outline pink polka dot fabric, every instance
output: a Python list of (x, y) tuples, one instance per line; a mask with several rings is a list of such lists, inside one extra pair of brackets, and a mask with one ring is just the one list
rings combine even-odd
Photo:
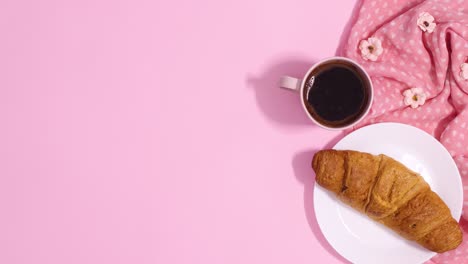
[[(468, 0), (363, 0), (354, 20), (349, 38), (342, 51), (343, 55), (359, 62), (368, 72), (372, 79), (375, 91), (374, 102), (370, 113), (355, 129), (369, 124), (383, 122), (397, 122), (409, 124), (428, 132), (439, 140), (450, 152), (457, 164), (464, 184), (464, 207), (461, 225), (464, 232), (464, 243), (455, 250), (435, 256), (432, 261), (436, 263), (468, 263), (468, 222), (463, 219), (468, 219), (468, 161), (468, 80), (464, 79), (461, 73), (461, 65), (467, 61), (468, 55)], [(377, 37), (381, 42), (383, 51), (375, 61), (365, 59), (359, 47), (361, 41)], [(427, 97), (425, 103), (415, 109), (405, 105), (403, 92), (409, 88), (422, 88)], [(435, 19), (436, 27), (432, 32), (422, 30), (418, 24), (418, 20), (425, 11)]]

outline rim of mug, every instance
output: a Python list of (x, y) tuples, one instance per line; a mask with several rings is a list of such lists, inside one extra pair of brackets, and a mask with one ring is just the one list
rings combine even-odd
[[(301, 103), (305, 111), (308, 116), (314, 123), (320, 127), (328, 130), (337, 131), (348, 129), (357, 124), (365, 118), (368, 114), (373, 103), (374, 91), (372, 81), (366, 70), (357, 62), (351, 59), (345, 57), (337, 56), (332, 56), (334, 57), (329, 57), (319, 61), (309, 68), (309, 69), (302, 80), (299, 92), (300, 93)], [(358, 67), (368, 80), (370, 92), (369, 97), (369, 101), (362, 115), (357, 119), (351, 123), (341, 127), (330, 127), (322, 124), (315, 119), (310, 113), (307, 109), (303, 95), (307, 78), (311, 73), (315, 69), (319, 66), (325, 63), (334, 60), (338, 60), (345, 61)]]

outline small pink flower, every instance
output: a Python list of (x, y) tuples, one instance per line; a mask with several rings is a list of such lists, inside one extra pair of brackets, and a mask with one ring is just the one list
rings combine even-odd
[(423, 32), (425, 32), (432, 33), (434, 30), (436, 26), (435, 20), (433, 16), (426, 12), (424, 12), (420, 14), (418, 20), (417, 19), (417, 24)]
[(461, 64), (460, 69), (461, 69), (460, 73), (460, 77), (464, 79), (464, 80), (468, 80), (468, 63), (464, 62), (466, 63)]
[(361, 52), (361, 55), (363, 59), (372, 61), (376, 61), (378, 58), (383, 52), (383, 48), (381, 42), (378, 38), (372, 37), (371, 37), (366, 40), (361, 40), (360, 45), (359, 43), (359, 48)]
[(424, 105), (424, 104), (426, 100), (426, 95), (423, 90), (424, 89), (418, 88), (412, 88), (404, 91), (403, 94), (405, 96), (404, 101), (405, 105), (410, 106), (413, 108), (417, 108), (419, 106)]

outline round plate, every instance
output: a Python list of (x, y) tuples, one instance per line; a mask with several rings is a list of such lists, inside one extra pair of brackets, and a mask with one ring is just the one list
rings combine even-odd
[[(384, 154), (398, 160), (412, 170), (422, 175), (434, 191), (440, 196), (450, 209), (453, 217), (458, 220), (460, 219), (463, 200), (463, 189), (460, 176), (455, 163), (447, 150), (435, 139), (424, 131), (411, 126), (394, 123), (382, 123), (362, 128), (348, 135), (335, 145), (334, 149), (341, 150), (354, 150), (377, 154)], [(354, 263), (422, 263), (428, 260), (436, 254), (422, 247), (418, 244), (404, 239), (383, 225), (372, 220), (339, 201), (334, 195), (315, 183), (314, 196), (314, 207), (318, 223), (325, 237), (334, 249), (345, 258)]]

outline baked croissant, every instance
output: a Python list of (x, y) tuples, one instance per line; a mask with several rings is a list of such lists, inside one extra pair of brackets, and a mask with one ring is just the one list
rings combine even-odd
[(314, 155), (312, 166), (316, 174), (316, 182), (323, 187), (335, 193), (339, 199), (373, 219), (385, 225), (398, 233), (406, 239), (415, 241), (427, 249), (440, 253), (454, 249), (462, 243), (462, 233), (457, 222), (451, 215), (450, 210), (437, 194), (433, 192), (422, 177), (395, 160), (382, 154), (377, 156), (366, 153), (352, 151), (322, 150)]

